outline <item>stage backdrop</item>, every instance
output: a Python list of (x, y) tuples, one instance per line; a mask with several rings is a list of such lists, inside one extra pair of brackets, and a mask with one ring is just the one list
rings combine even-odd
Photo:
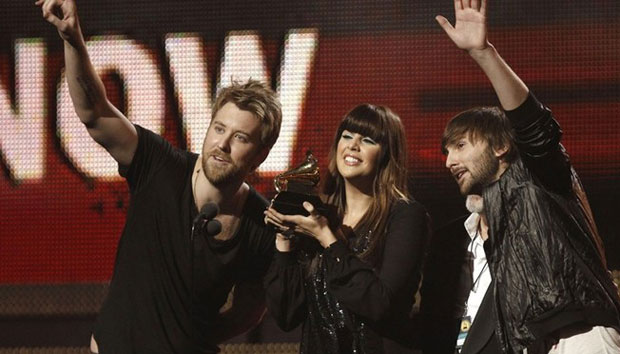
[[(268, 81), (282, 98), (284, 118), (281, 136), (267, 160), (250, 180), (264, 195), (272, 196), (272, 176), (301, 161), (310, 148), (325, 169), (328, 149), (339, 121), (350, 108), (364, 101), (389, 106), (402, 117), (406, 130), (413, 195), (428, 207), (436, 227), (464, 213), (463, 201), (445, 168), (438, 141), (446, 121), (457, 112), (478, 105), (494, 105), (498, 103), (483, 74), (462, 51), (456, 49), (435, 22), (437, 13), (453, 19), (452, 0), (390, 1), (130, 1), (79, 1), (80, 17), (92, 61), (105, 82), (110, 99), (133, 121), (159, 133), (177, 146), (199, 152), (210, 119), (212, 102), (219, 88), (234, 80), (251, 78)], [(127, 188), (111, 158), (89, 138), (74, 113), (64, 77), (62, 43), (53, 27), (42, 19), (39, 8), (23, 1), (2, 1), (0, 31), (0, 284), (9, 286), (87, 284), (105, 283), (111, 278), (116, 248), (128, 203)], [(541, 100), (551, 107), (564, 131), (564, 143), (586, 187), (606, 247), (610, 268), (620, 268), (619, 217), (616, 207), (620, 196), (620, 59), (619, 3), (615, 0), (601, 0), (584, 2), (512, 0), (493, 2), (490, 6), (490, 40)]]

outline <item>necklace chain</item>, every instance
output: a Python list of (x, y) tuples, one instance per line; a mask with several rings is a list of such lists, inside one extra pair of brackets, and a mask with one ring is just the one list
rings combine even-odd
[(488, 264), (488, 260), (485, 260), (485, 262), (481, 270), (475, 278), (475, 280), (473, 272), (474, 268), (474, 257), (473, 252), (476, 238), (479, 236), (479, 230), (477, 230), (475, 235), (471, 242), (471, 246), (469, 251), (472, 256), (472, 262), (471, 269), (473, 284), (472, 282), (472, 287), (471, 291), (476, 292), (477, 292), (477, 287), (478, 283), (480, 280), (482, 275), (486, 269), (486, 268)]
[(193, 180), (192, 190), (192, 194), (194, 199), (194, 203), (198, 208), (198, 203), (196, 191), (197, 187), (197, 181), (201, 171), (200, 167), (196, 172), (196, 175)]

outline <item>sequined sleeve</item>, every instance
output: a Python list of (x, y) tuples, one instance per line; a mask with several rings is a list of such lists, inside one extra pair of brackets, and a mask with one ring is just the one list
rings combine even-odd
[(266, 302), (268, 310), (275, 320), (280, 328), (286, 331), (292, 330), (300, 324), (305, 319), (307, 311), (302, 270), (296, 259), (294, 252), (280, 252), (276, 251), (274, 255), (274, 259), (266, 276), (264, 282), (266, 290)]
[(325, 252), (325, 260), (327, 267), (327, 279), (329, 291), (347, 308), (357, 314), (374, 321), (378, 321), (398, 317), (402, 314), (409, 314), (420, 278), (420, 271), (426, 244), (428, 232), (428, 218), (425, 210), (421, 205), (415, 202), (410, 203), (400, 202), (392, 209), (389, 221), (381, 265), (375, 269), (363, 261), (350, 250), (345, 244), (339, 241), (331, 245)]

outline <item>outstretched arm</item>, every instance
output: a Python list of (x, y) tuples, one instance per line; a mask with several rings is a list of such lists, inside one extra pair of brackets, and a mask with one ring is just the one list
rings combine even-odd
[(97, 74), (89, 58), (79, 22), (76, 6), (74, 0), (37, 0), (35, 4), (41, 7), (43, 16), (46, 20), (55, 26), (64, 42), (65, 66), (65, 71), (70, 94), (77, 114), (93, 139), (105, 148), (120, 165), (130, 165), (137, 147), (138, 138), (136, 129), (122, 113), (108, 101), (103, 83)]
[(444, 16), (436, 16), (437, 21), (457, 47), (467, 52), (481, 68), (489, 79), (504, 110), (512, 110), (520, 106), (527, 98), (529, 91), (527, 87), (502, 58), (491, 43), (487, 39), (487, 10), (488, 0), (454, 0), (456, 22), (453, 27)]

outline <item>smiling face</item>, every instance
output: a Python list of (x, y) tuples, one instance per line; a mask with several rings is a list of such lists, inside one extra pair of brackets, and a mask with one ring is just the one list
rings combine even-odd
[(462, 195), (476, 194), (480, 194), (483, 187), (498, 179), (501, 174), (499, 153), (495, 153), (486, 141), (480, 140), (473, 142), (468, 134), (456, 140), (455, 143), (446, 146), (447, 153), (446, 166), (459, 186), (460, 191)]
[(261, 121), (250, 112), (239, 109), (234, 103), (228, 102), (215, 114), (205, 137), (202, 153), (202, 163), (205, 176), (215, 186), (227, 183), (239, 183), (265, 159), (264, 149), (260, 143), (261, 131)]
[(370, 138), (357, 133), (351, 132), (345, 129), (342, 133), (338, 142), (336, 153), (336, 163), (338, 171), (345, 180), (351, 180), (364, 181), (371, 184), (377, 172), (382, 154), (382, 149), (381, 145)]

